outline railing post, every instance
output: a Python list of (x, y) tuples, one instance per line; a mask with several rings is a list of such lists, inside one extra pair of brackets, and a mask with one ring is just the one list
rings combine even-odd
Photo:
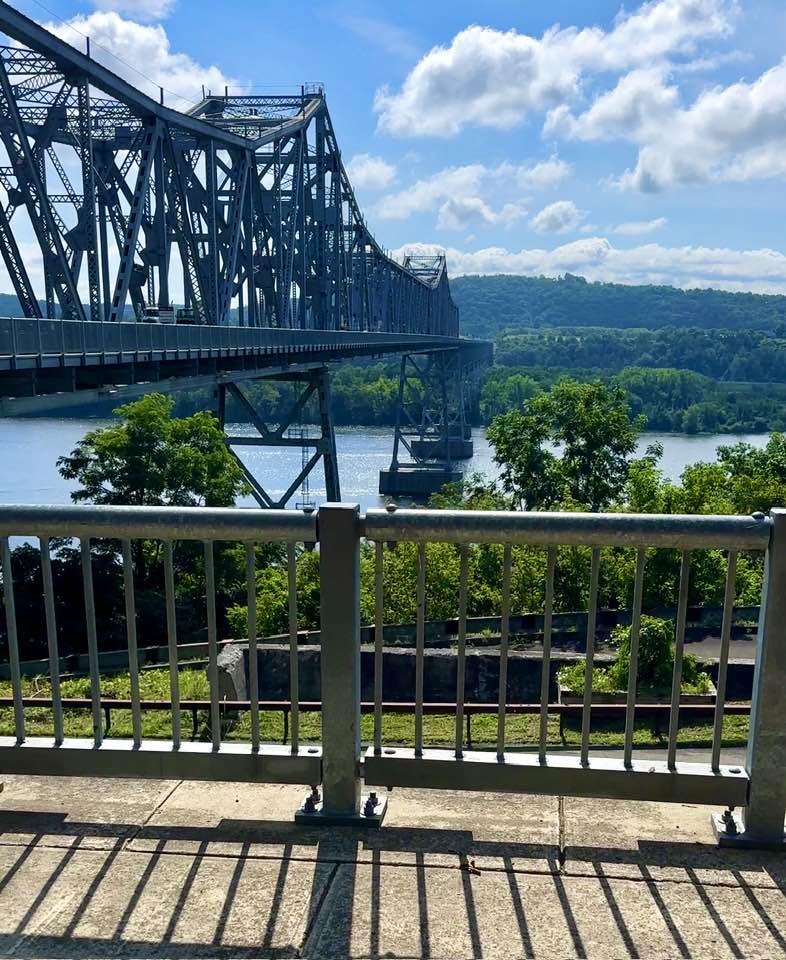
[(786, 509), (772, 509), (771, 514), (772, 526), (765, 562), (763, 587), (757, 637), (755, 666), (746, 767), (750, 778), (749, 799), (744, 814), (744, 829), (740, 829), (738, 821), (728, 813), (715, 820), (720, 845), (741, 845), (751, 847), (785, 847), (784, 820), (786, 816), (786, 721), (783, 708), (783, 692), (786, 687)]
[(378, 826), (384, 814), (384, 804), (377, 801), (376, 795), (361, 799), (360, 780), (360, 722), (360, 534), (358, 505), (332, 503), (319, 507), (318, 528), (320, 559), (320, 625), (322, 724), (322, 797), (313, 791), (296, 815), (296, 820), (332, 824), (363, 824)]

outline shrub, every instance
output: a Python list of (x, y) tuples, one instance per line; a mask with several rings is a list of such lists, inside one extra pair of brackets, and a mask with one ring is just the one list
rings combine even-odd
[[(637, 689), (655, 693), (666, 693), (671, 688), (674, 665), (673, 623), (666, 619), (643, 615), (640, 622), (637, 679)], [(592, 688), (595, 693), (627, 692), (630, 664), (631, 626), (618, 626), (612, 632), (612, 640), (618, 647), (617, 661), (611, 667), (593, 669)], [(683, 658), (681, 693), (709, 693), (711, 689), (710, 677), (699, 669), (696, 659), (691, 654), (685, 654)], [(576, 693), (583, 692), (586, 673), (586, 661), (560, 669), (557, 679), (561, 685)]]

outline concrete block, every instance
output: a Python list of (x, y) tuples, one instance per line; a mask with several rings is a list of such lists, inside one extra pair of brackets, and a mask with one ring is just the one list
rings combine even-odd
[(222, 647), (217, 659), (218, 668), (219, 700), (248, 700), (248, 689), (246, 675), (246, 665), (243, 646), (239, 644), (228, 644)]

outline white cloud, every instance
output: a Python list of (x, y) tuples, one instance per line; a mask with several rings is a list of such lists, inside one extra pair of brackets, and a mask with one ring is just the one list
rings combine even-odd
[(739, 181), (786, 176), (786, 58), (753, 81), (740, 80), (726, 87), (716, 86), (705, 90), (687, 108), (681, 104), (678, 88), (669, 80), (670, 72), (666, 67), (633, 70), (621, 78), (613, 89), (598, 96), (586, 111), (574, 115), (564, 103), (548, 113), (543, 131), (550, 135), (587, 141), (626, 140), (639, 147), (636, 165), (609, 182), (624, 189), (655, 192), (674, 187), (726, 181)]
[(595, 26), (581, 29), (552, 27), (539, 39), (511, 30), (504, 32), (475, 24), (457, 33), (449, 46), (437, 46), (430, 50), (407, 75), (398, 93), (384, 87), (377, 91), (375, 102), (380, 130), (400, 136), (455, 136), (467, 123), (503, 129), (520, 124), (531, 111), (555, 108), (578, 94), (584, 74), (623, 70), (651, 64), (669, 55), (694, 53), (699, 40), (728, 35), (736, 8), (735, 0), (649, 0), (631, 14), (620, 13), (609, 32)]
[(404, 219), (417, 212), (434, 209), (441, 203), (452, 198), (476, 196), (483, 180), (488, 174), (488, 168), (481, 164), (478, 163), (443, 169), (429, 177), (421, 179), (399, 192), (382, 197), (377, 208), (378, 215), (384, 219)]
[(633, 221), (621, 223), (609, 229), (611, 233), (624, 236), (640, 236), (649, 234), (658, 231), (667, 225), (668, 221), (666, 217), (660, 217), (645, 221)]
[(418, 181), (399, 191), (382, 197), (375, 211), (381, 219), (404, 219), (416, 213), (439, 210), (437, 226), (442, 229), (462, 229), (470, 224), (511, 223), (527, 214), (522, 203), (526, 191), (544, 189), (558, 184), (570, 172), (570, 165), (553, 155), (549, 160), (529, 166), (502, 162), (494, 168), (478, 163), (446, 168)]
[(375, 189), (387, 188), (394, 179), (396, 174), (396, 168), (380, 157), (365, 153), (353, 155), (347, 164), (346, 169), (353, 186), (360, 188)]
[(638, 139), (657, 128), (673, 113), (678, 103), (679, 95), (677, 87), (664, 85), (667, 71), (663, 66), (631, 71), (621, 78), (613, 89), (598, 96), (588, 110), (575, 117), (564, 103), (548, 113), (544, 126), (544, 134), (584, 140)]
[(637, 138), (641, 143), (636, 166), (619, 177), (619, 186), (649, 192), (656, 192), (670, 187), (719, 181), (738, 181), (786, 175), (786, 58), (752, 82), (741, 80), (726, 87), (716, 87), (703, 92), (687, 109), (676, 107), (661, 116), (659, 121), (642, 128)]
[(497, 175), (503, 178), (510, 176), (520, 189), (531, 190), (543, 190), (558, 186), (569, 174), (571, 170), (570, 164), (560, 159), (555, 155), (548, 160), (540, 162), (530, 167), (507, 164), (502, 164), (497, 170)]
[(541, 233), (548, 232), (566, 233), (577, 229), (586, 216), (585, 212), (580, 210), (573, 201), (561, 200), (548, 205), (542, 209), (529, 221), (529, 225), (536, 231)]
[(516, 204), (510, 203), (506, 204), (498, 211), (493, 210), (479, 197), (453, 198), (446, 201), (439, 209), (437, 223), (437, 229), (458, 230), (463, 230), (470, 226), (478, 224), (510, 224), (526, 215), (526, 209)]
[[(147, 25), (125, 19), (113, 11), (98, 11), (86, 16), (79, 15), (64, 23), (49, 23), (44, 26), (65, 41), (83, 51), (85, 35), (91, 37), (91, 53), (93, 58), (149, 95), (158, 98), (158, 85), (186, 100), (195, 101), (201, 99), (201, 84), (214, 91), (223, 91), (225, 85), (238, 87), (238, 82), (227, 76), (216, 65), (202, 66), (186, 54), (172, 51), (168, 34), (161, 25)], [(170, 105), (183, 107), (182, 101)]]
[(165, 19), (174, 9), (177, 0), (93, 0), (93, 5), (100, 11), (110, 11), (120, 14), (129, 16), (133, 19), (147, 22)]
[(728, 290), (786, 294), (786, 254), (770, 249), (739, 250), (698, 246), (666, 247), (656, 244), (646, 244), (627, 249), (616, 248), (606, 238), (592, 237), (578, 240), (550, 249), (523, 249), (515, 252), (502, 247), (490, 247), (471, 252), (429, 244), (408, 244), (393, 253), (399, 259), (405, 252), (420, 253), (447, 252), (449, 273), (453, 276), (468, 274), (506, 274), (558, 276), (567, 272), (584, 276), (589, 280), (634, 284), (650, 283), (669, 284), (684, 288), (711, 287)]

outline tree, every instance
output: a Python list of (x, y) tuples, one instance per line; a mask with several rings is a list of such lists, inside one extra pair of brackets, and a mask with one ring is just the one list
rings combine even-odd
[[(500, 465), (503, 488), (522, 506), (532, 509), (548, 509), (560, 502), (584, 506), (594, 511), (602, 510), (620, 496), (627, 480), (630, 455), (634, 452), (638, 435), (644, 424), (643, 417), (632, 418), (626, 393), (620, 387), (607, 385), (598, 381), (583, 383), (565, 379), (555, 384), (549, 392), (539, 394), (526, 402), (521, 411), (512, 411), (494, 419), (487, 433), (494, 449), (494, 461)], [(552, 451), (557, 446), (561, 449), (559, 456)]]
[[(241, 469), (228, 451), (216, 418), (210, 412), (198, 412), (183, 418), (172, 417), (174, 401), (156, 392), (114, 410), (122, 422), (87, 433), (70, 455), (58, 459), (60, 475), (81, 485), (71, 495), (75, 502), (116, 505), (233, 507), (236, 497), (247, 489)], [(164, 611), (162, 546), (159, 541), (135, 540), (132, 545), (139, 636), (144, 645), (164, 640)], [(191, 540), (175, 544), (174, 559), (179, 639), (184, 642), (198, 639), (204, 630), (204, 571), (201, 545)], [(244, 560), (234, 545), (217, 543), (214, 555), (220, 630), (226, 628), (222, 610), (235, 599), (244, 582)], [(93, 552), (115, 562), (120, 554), (118, 541), (97, 540)], [(122, 588), (118, 579), (117, 590), (122, 601)]]
[(62, 476), (81, 485), (71, 496), (75, 502), (124, 505), (231, 506), (246, 487), (240, 468), (227, 449), (216, 418), (210, 412), (201, 412), (179, 419), (171, 417), (175, 402), (161, 394), (154, 393), (115, 409), (115, 414), (123, 420), (120, 424), (88, 432), (69, 456), (58, 458), (57, 465)]

